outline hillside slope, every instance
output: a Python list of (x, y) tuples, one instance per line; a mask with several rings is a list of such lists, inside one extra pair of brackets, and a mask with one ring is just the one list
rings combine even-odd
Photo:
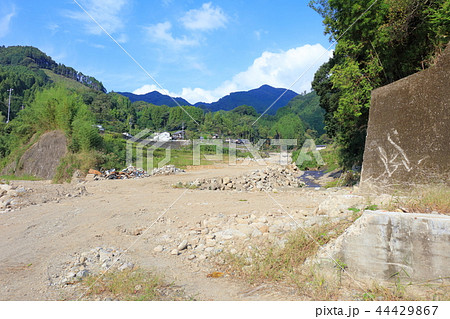
[(288, 114), (295, 114), (299, 116), (303, 121), (309, 125), (309, 127), (317, 132), (319, 136), (325, 133), (324, 125), (324, 118), (325, 110), (321, 108), (319, 102), (319, 98), (314, 91), (304, 95), (299, 95), (295, 97), (285, 106), (277, 110), (276, 116), (280, 118), (281, 117)]

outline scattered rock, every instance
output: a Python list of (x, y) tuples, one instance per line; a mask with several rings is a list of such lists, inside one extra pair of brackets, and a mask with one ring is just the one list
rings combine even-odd
[(180, 252), (181, 251), (187, 248), (188, 244), (188, 241), (187, 240), (183, 240), (178, 246), (177, 248)]
[(155, 252), (162, 252), (164, 249), (165, 248), (161, 245), (159, 245), (157, 246), (153, 249)]
[(366, 202), (366, 200), (363, 196), (353, 195), (330, 195), (327, 199), (322, 202), (319, 206), (316, 213), (320, 215), (326, 215), (330, 217), (335, 217), (342, 213), (347, 212), (349, 208), (353, 208), (362, 209)]
[(151, 171), (150, 176), (161, 175), (169, 175), (185, 172), (185, 170), (181, 169), (178, 168), (173, 165), (167, 165), (160, 168), (156, 168)]
[(80, 270), (80, 271), (76, 273), (76, 277), (79, 278), (84, 278), (88, 276), (89, 275), (89, 271), (87, 270)]
[(132, 270), (134, 268), (134, 264), (132, 263), (127, 262), (127, 263), (122, 264), (118, 269), (120, 271), (128, 270)]

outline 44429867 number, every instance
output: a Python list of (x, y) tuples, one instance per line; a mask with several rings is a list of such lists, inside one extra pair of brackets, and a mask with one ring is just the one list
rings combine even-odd
[(438, 310), (438, 306), (387, 306), (383, 308), (384, 307), (380, 306), (376, 309), (375, 313), (376, 312), (380, 315), (401, 315), (399, 316), (423, 315), (427, 316), (429, 315), (434, 316)]

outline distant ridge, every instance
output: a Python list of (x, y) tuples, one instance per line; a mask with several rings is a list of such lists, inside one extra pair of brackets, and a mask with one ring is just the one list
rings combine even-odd
[(261, 114), (268, 108), (286, 91), (286, 92), (270, 109), (266, 114), (275, 114), (278, 109), (286, 105), (293, 98), (298, 95), (296, 92), (280, 88), (275, 88), (268, 85), (264, 85), (259, 88), (250, 90), (248, 91), (234, 92), (220, 99), (216, 102), (210, 103), (205, 103), (199, 102), (194, 105), (214, 112), (220, 110), (229, 111), (241, 105), (248, 105), (254, 107), (257, 112)]
[[(142, 101), (156, 105), (166, 105), (170, 107), (178, 106), (171, 97), (167, 95), (162, 94), (156, 91), (154, 91), (146, 94), (140, 95), (135, 94), (127, 92), (116, 92), (119, 94), (129, 98), (132, 103), (138, 101)], [(176, 97), (175, 99), (181, 106), (187, 105), (191, 105), (189, 102), (180, 97)]]
[[(268, 85), (264, 85), (259, 88), (246, 91), (235, 92), (223, 97), (217, 101), (212, 103), (199, 102), (194, 105), (203, 109), (215, 112), (216, 111), (223, 110), (228, 111), (242, 105), (248, 105), (254, 107), (257, 112), (261, 114), (279, 98), (280, 98), (270, 109), (267, 113), (268, 114), (274, 115), (278, 109), (287, 105), (287, 103), (299, 94), (291, 90), (287, 90), (282, 88), (275, 88)], [(129, 98), (131, 102), (142, 101), (156, 105), (177, 106), (170, 96), (155, 91), (142, 95), (138, 95), (126, 92), (116, 92)], [(187, 101), (181, 98), (175, 98), (180, 105), (192, 105)], [(284, 96), (280, 97), (284, 92)]]

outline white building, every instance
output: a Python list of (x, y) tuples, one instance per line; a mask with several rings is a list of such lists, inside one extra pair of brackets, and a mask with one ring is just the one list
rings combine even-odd
[(172, 140), (171, 134), (168, 132), (163, 132), (161, 133), (156, 133), (153, 135), (153, 139), (154, 141), (165, 142)]

